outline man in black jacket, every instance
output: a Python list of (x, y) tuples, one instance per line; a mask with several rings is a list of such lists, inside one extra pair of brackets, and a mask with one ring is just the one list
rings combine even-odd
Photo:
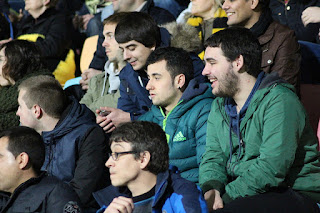
[(49, 177), (39, 171), (44, 161), (45, 155), (45, 148), (41, 136), (33, 129), (26, 127), (19, 126), (4, 131), (0, 133), (0, 188), (1, 192), (0, 196), (0, 212), (73, 212), (75, 213), (80, 212), (79, 199), (74, 191), (66, 184), (53, 177)]

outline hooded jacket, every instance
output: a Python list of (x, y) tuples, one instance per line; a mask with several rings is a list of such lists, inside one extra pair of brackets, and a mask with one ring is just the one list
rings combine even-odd
[[(120, 81), (120, 98), (118, 99), (118, 103), (117, 108), (130, 113), (131, 120), (137, 120), (139, 116), (140, 116), (148, 111), (152, 105), (152, 101), (149, 97), (149, 92), (145, 89), (148, 82), (147, 75), (144, 70), (135, 71), (129, 63), (121, 70), (119, 75)], [(199, 83), (206, 82), (206, 78), (201, 74), (204, 67), (204, 65), (201, 60), (195, 53), (191, 52), (190, 54), (193, 64), (194, 71), (193, 76)], [(167, 29), (160, 27), (161, 38), (161, 42), (160, 47), (165, 47), (170, 46), (171, 36)]]
[(204, 192), (213, 189), (219, 190), (225, 203), (237, 198), (259, 194), (270, 191), (276, 188), (290, 187), (294, 190), (308, 195), (316, 201), (320, 201), (320, 166), (317, 149), (318, 145), (314, 134), (310, 126), (305, 110), (293, 90), (293, 86), (286, 83), (278, 77), (277, 73), (266, 75), (253, 97), (239, 126), (240, 134), (238, 135), (231, 131), (230, 119), (225, 109), (225, 98), (216, 98), (213, 103), (208, 122), (206, 151), (200, 164), (200, 185)]
[[(182, 213), (186, 212), (191, 213), (204, 213), (208, 212), (206, 202), (203, 197), (200, 189), (193, 183), (184, 179), (179, 175), (169, 170), (163, 173), (159, 173), (157, 176), (157, 180), (155, 188), (155, 193), (154, 200), (152, 206), (152, 213), (156, 213), (165, 212), (169, 213), (178, 212)], [(126, 188), (121, 190), (121, 193), (119, 188), (113, 186), (109, 186), (109, 187), (94, 193), (94, 197), (102, 208), (96, 213), (104, 212), (107, 206), (112, 202), (113, 198), (120, 196), (131, 197), (130, 191)]]
[(66, 184), (53, 177), (47, 177), (44, 173), (38, 177), (32, 178), (28, 180), (20, 185), (15, 190), (11, 196), (2, 192), (1, 191), (0, 198), (0, 212), (3, 213), (32, 212), (45, 213), (68, 212), (79, 213), (81, 212), (79, 199), (74, 191)]
[(161, 107), (153, 105), (150, 111), (140, 117), (139, 120), (144, 120), (156, 123), (160, 125), (166, 133), (169, 147), (169, 164), (178, 167), (182, 177), (197, 184), (199, 180), (199, 167), (202, 156), (205, 150), (207, 121), (213, 99), (211, 88), (208, 84), (198, 84), (195, 80), (191, 80), (188, 86), (184, 92), (178, 104), (166, 115), (164, 113)]
[(106, 170), (104, 164), (106, 160), (107, 146), (105, 136), (103, 131), (95, 122), (95, 115), (84, 105), (80, 105), (76, 100), (72, 99), (70, 103), (63, 113), (60, 120), (52, 131), (42, 132), (42, 136), (44, 141), (46, 150), (45, 161), (41, 170), (49, 172), (48, 174), (56, 177), (61, 180), (70, 184), (77, 193), (82, 203), (87, 206), (92, 198), (91, 193), (105, 186), (108, 182)]

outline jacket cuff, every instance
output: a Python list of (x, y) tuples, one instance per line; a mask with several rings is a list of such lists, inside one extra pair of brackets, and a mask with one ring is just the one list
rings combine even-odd
[(229, 203), (234, 200), (226, 193), (222, 196), (222, 198), (223, 202), (227, 204), (228, 203)]
[(213, 180), (209, 180), (211, 181), (208, 181), (201, 185), (201, 190), (202, 188), (203, 193), (205, 193), (210, 190), (213, 189), (215, 189), (219, 191), (221, 195), (222, 194), (223, 194), (225, 190), (224, 188), (225, 188), (224, 184), (219, 181)]

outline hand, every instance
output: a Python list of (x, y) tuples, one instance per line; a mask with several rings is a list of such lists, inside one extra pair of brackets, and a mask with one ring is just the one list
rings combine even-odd
[(310, 23), (320, 23), (320, 7), (312, 6), (314, 7), (309, 7), (305, 9), (302, 13), (302, 14), (301, 18), (304, 25), (305, 26), (306, 26)]
[(113, 199), (113, 200), (104, 212), (105, 213), (129, 213), (133, 212), (134, 206), (133, 202), (131, 198), (128, 198), (120, 196), (118, 197)]
[(81, 74), (82, 79), (80, 80), (80, 84), (83, 90), (87, 90), (88, 88), (89, 80), (93, 77), (103, 72), (101, 70), (97, 70), (92, 68), (90, 68), (86, 70)]
[(14, 23), (17, 22), (21, 20), (23, 16), (23, 11), (21, 8), (19, 11), (19, 14), (14, 13), (10, 11), (9, 18), (13, 24)]
[(9, 39), (0, 40), (0, 45), (7, 43), (13, 40), (11, 39), (13, 38), (9, 38)]
[(87, 26), (89, 22), (94, 16), (95, 15), (90, 14), (86, 14), (82, 16), (83, 24), (83, 29), (86, 30), (87, 30)]
[(209, 213), (212, 209), (215, 210), (222, 208), (223, 208), (223, 203), (222, 199), (220, 195), (220, 192), (214, 189), (207, 191), (204, 195), (205, 200), (206, 200), (209, 211)]
[[(100, 109), (97, 109), (96, 112), (98, 115), (96, 119), (96, 122), (103, 128), (106, 133), (110, 133), (111, 132), (118, 126), (122, 123), (131, 121), (130, 114), (130, 113), (125, 112), (122, 110), (110, 107), (100, 107)], [(108, 112), (110, 113), (106, 116), (102, 116), (98, 114), (102, 111), (100, 110), (103, 110)]]

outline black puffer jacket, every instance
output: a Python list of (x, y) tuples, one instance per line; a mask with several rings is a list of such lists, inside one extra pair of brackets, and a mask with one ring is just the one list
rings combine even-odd
[(79, 199), (74, 191), (66, 184), (53, 177), (48, 177), (44, 173), (36, 178), (32, 178), (27, 181), (23, 183), (16, 189), (11, 197), (5, 193), (0, 193), (0, 212), (14, 213), (21, 212), (33, 212), (44, 213), (42, 212), (51, 213), (72, 212), (76, 213), (80, 212)]

